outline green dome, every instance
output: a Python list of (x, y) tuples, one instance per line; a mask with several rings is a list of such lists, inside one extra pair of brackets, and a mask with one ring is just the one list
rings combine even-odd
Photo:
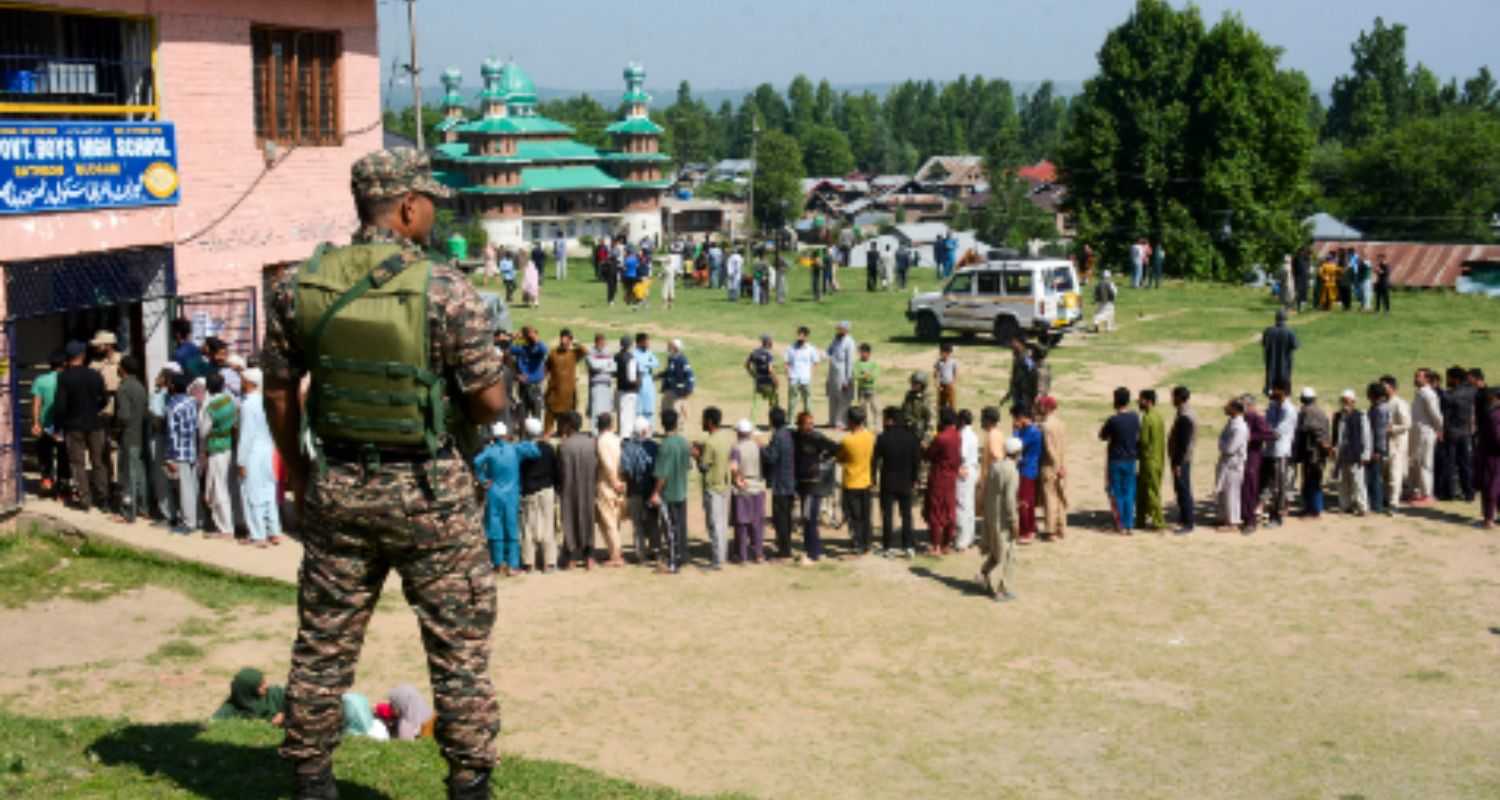
[(498, 79), (502, 73), (502, 65), (498, 60), (491, 58), (484, 61), (481, 68), (481, 75), (487, 82), (491, 80)]
[(501, 69), (499, 81), (499, 89), (509, 104), (531, 104), (537, 101), (536, 92), (533, 82), (515, 62), (507, 61)]
[(646, 75), (643, 65), (636, 62), (631, 62), (624, 68), (623, 77), (627, 83), (633, 82), (640, 83), (644, 82)]

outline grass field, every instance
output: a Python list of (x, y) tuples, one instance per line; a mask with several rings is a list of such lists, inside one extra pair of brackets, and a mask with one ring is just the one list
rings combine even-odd
[[(1500, 539), (1473, 528), (1474, 506), (1455, 503), (1404, 511), (1393, 519), (1329, 516), (1248, 537), (1203, 533), (1189, 537), (1104, 535), (1103, 456), (1094, 434), (1112, 388), (1193, 386), (1202, 426), (1195, 477), (1200, 501), (1209, 498), (1221, 398), (1261, 387), (1259, 332), (1271, 322), (1276, 304), (1256, 289), (1173, 283), (1156, 292), (1122, 290), (1116, 334), (1072, 337), (1050, 357), (1069, 441), (1071, 532), (1066, 542), (1021, 549), (1016, 602), (996, 607), (972, 588), (979, 557), (838, 560), (813, 567), (770, 566), (659, 577), (638, 568), (502, 580), (492, 669), (504, 710), (502, 797), (670, 797), (669, 791), (768, 797), (1492, 798), (1500, 795), (1500, 700), (1491, 687), (1500, 645)], [(291, 589), (107, 547), (0, 538), (0, 628), (17, 642), (0, 653), (0, 797), (267, 797), (287, 791), (273, 753), (276, 731), (251, 725), (200, 727), (236, 668), (249, 664), (283, 675), (294, 624)], [(929, 370), (937, 348), (912, 339), (903, 294), (865, 294), (860, 270), (847, 271), (846, 290), (815, 305), (801, 273), (786, 306), (731, 306), (719, 292), (681, 288), (677, 309), (604, 307), (602, 288), (575, 262), (569, 282), (546, 281), (541, 309), (512, 308), (516, 324), (536, 324), (549, 345), (565, 324), (583, 339), (640, 330), (683, 339), (700, 377), (694, 409), (717, 403), (731, 420), (748, 412), (749, 388), (740, 363), (765, 330), (783, 347), (802, 323), (823, 346), (844, 318), (884, 365), (881, 403), (897, 403), (910, 370)], [(1401, 293), (1390, 317), (1338, 312), (1298, 314), (1297, 385), (1314, 385), (1326, 399), (1390, 371), (1407, 384), (1414, 366), (1476, 365), (1500, 375), (1494, 302), (1439, 293)], [(337, 756), (345, 797), (438, 797), (442, 764), (430, 745), (390, 748), (351, 742)], [(393, 591), (372, 623), (355, 688), (373, 696), (400, 681), (420, 682), (426, 670), (411, 616)], [(1010, 355), (984, 336), (958, 342), (962, 407), (995, 404), (1003, 393)], [(695, 552), (701, 564), (705, 539), (696, 503), (690, 503)], [(912, 284), (930, 289), (931, 271), (917, 271)], [(846, 547), (846, 530), (828, 534), (835, 550)]]

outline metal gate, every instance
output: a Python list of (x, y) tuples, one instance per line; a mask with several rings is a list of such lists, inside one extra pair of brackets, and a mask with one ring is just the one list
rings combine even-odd
[(258, 352), (259, 334), (258, 317), (258, 290), (254, 287), (202, 293), (183, 296), (174, 300), (171, 316), (189, 320), (193, 326), (193, 339), (201, 344), (207, 337), (216, 337), (227, 343), (232, 353), (248, 357)]
[[(0, 354), (4, 355), (0, 363), (3, 373), (0, 377), (0, 431), (7, 432), (11, 431), (19, 418), (18, 371), (11, 355), (10, 344), (14, 328), (13, 323), (7, 322), (0, 326)], [(19, 447), (19, 437), (7, 434), (0, 436), (0, 513), (7, 512), (20, 506), (22, 493), (21, 451)]]

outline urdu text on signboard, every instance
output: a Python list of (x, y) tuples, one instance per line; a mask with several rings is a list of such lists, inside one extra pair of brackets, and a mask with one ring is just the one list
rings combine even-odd
[(83, 122), (5, 121), (0, 122), (0, 214), (26, 214), (59, 211), (174, 205), (180, 200), (174, 125), (160, 122)]

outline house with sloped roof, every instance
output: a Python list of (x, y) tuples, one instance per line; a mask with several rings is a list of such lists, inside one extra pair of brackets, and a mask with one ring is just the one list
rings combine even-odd
[(634, 62), (625, 67), (624, 118), (607, 127), (615, 147), (601, 150), (575, 140), (573, 127), (538, 114), (535, 85), (515, 62), (489, 59), (482, 66), (481, 117), (467, 120), (459, 70), (452, 67), (443, 73), (445, 117), (437, 127), (442, 141), (434, 147), (434, 176), (457, 191), (456, 205), (460, 216), (479, 218), (493, 244), (502, 247), (520, 247), (531, 241), (624, 235), (633, 242), (661, 236), (661, 200), (672, 181), (663, 174), (671, 158), (660, 150), (659, 142), (663, 129), (649, 118), (650, 97), (643, 89), (645, 69)]
[(989, 184), (981, 155), (940, 155), (930, 157), (918, 170), (912, 178), (929, 191), (951, 198), (959, 198), (987, 189)]

